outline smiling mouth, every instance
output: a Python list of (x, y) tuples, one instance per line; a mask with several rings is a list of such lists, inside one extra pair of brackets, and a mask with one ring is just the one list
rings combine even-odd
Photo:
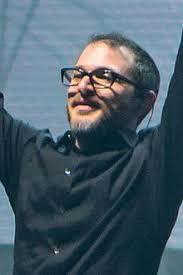
[(78, 112), (79, 110), (79, 113), (86, 113), (91, 112), (97, 109), (96, 108), (96, 107), (92, 105), (84, 104), (77, 104), (75, 107)]
[(82, 101), (77, 101), (73, 102), (72, 107), (75, 108), (81, 112), (87, 112), (95, 110), (98, 108), (99, 108), (99, 104), (93, 102), (89, 102), (89, 101), (84, 100)]

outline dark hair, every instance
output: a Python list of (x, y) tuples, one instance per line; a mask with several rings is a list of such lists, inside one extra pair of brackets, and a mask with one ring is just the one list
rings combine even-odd
[(132, 68), (130, 68), (130, 72), (132, 76), (134, 81), (139, 84), (143, 91), (139, 91), (139, 93), (141, 92), (142, 93), (151, 90), (153, 90), (157, 95), (158, 93), (160, 82), (160, 74), (158, 69), (154, 61), (150, 55), (134, 41), (117, 32), (111, 32), (113, 33), (102, 34), (92, 35), (89, 39), (87, 45), (97, 42), (103, 42), (113, 48), (125, 47), (131, 51), (134, 55), (135, 56), (135, 60), (134, 64)]

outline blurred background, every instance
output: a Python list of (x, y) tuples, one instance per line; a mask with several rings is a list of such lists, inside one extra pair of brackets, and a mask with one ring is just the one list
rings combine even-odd
[[(161, 83), (160, 92), (151, 123), (151, 127), (160, 122), (162, 108), (166, 95), (170, 78), (172, 74), (177, 51), (180, 40), (183, 20), (183, 0), (109, 0), (51, 0), (20, 0), (0, 0), (0, 90), (4, 92), (6, 109), (15, 117), (25, 121), (39, 128), (50, 128), (55, 139), (66, 130), (68, 126), (65, 113), (65, 101), (66, 93), (60, 83), (60, 71), (61, 67), (73, 65), (75, 60), (89, 36), (94, 33), (120, 31), (137, 42), (151, 54), (158, 66), (161, 74)], [(0, 185), (0, 275), (8, 275), (12, 274), (14, 232), (14, 217), (2, 185)], [(183, 206), (179, 213), (178, 219), (164, 253), (158, 275), (183, 275)], [(140, 128), (145, 127), (148, 119), (141, 124)]]

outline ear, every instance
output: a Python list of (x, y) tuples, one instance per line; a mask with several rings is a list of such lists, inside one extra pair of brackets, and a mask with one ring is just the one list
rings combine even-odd
[(156, 100), (157, 96), (157, 95), (153, 90), (149, 90), (147, 93), (147, 97), (150, 104), (150, 108), (148, 112), (152, 109)]
[(146, 92), (141, 100), (142, 100), (141, 108), (140, 109), (139, 114), (138, 125), (150, 111), (153, 107), (157, 97), (157, 94), (152, 90), (148, 90), (150, 91)]

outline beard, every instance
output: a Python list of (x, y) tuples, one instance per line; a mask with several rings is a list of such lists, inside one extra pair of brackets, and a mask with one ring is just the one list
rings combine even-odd
[(99, 109), (103, 110), (102, 114), (94, 119), (89, 119), (91, 118), (86, 116), (82, 119), (76, 118), (77, 119), (72, 118), (72, 114), (69, 109), (67, 104), (67, 115), (71, 130), (74, 136), (81, 139), (88, 139), (91, 141), (95, 139), (100, 140), (106, 139), (112, 135), (120, 130), (127, 128), (135, 129), (136, 125), (134, 121), (134, 115), (136, 117), (135, 113), (137, 113), (140, 107), (139, 98), (135, 106), (131, 105), (132, 100), (137, 101), (135, 94), (133, 98), (122, 98), (121, 95), (115, 95), (112, 101), (111, 98), (107, 98), (103, 99), (103, 103), (99, 103), (98, 106)]
[(71, 130), (74, 136), (81, 139), (82, 138), (93, 139), (98, 138), (96, 139), (101, 139), (107, 136), (108, 136), (111, 131), (114, 131), (114, 120), (110, 114), (108, 113), (100, 117), (95, 120), (87, 119), (88, 118), (83, 119), (73, 120), (68, 108), (68, 105), (67, 107), (67, 116), (70, 127)]

